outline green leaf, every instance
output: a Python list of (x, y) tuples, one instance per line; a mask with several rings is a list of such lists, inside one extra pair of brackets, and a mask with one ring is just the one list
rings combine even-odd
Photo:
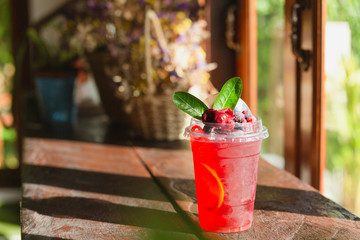
[(208, 108), (201, 100), (194, 96), (186, 92), (176, 92), (173, 96), (173, 101), (176, 106), (181, 110), (193, 117), (197, 119), (201, 120), (202, 116), (202, 115)]
[(39, 56), (36, 57), (45, 64), (50, 61), (51, 61), (51, 57), (47, 46), (46, 44), (40, 36), (38, 32), (33, 28), (29, 28), (27, 31), (28, 36), (31, 41), (33, 42), (36, 47), (38, 51)]
[(234, 77), (230, 79), (223, 85), (223, 86), (213, 105), (213, 109), (218, 110), (220, 110), (226, 108), (231, 108), (233, 111), (241, 95), (242, 89), (242, 80), (238, 77)]

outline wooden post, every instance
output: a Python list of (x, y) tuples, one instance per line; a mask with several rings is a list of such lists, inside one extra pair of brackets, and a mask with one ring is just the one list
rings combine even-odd
[(235, 62), (236, 55), (235, 51), (227, 47), (225, 35), (226, 31), (226, 16), (228, 8), (232, 3), (232, 0), (211, 0), (207, 2), (205, 11), (207, 23), (208, 23), (208, 29), (211, 35), (210, 36), (206, 43), (207, 62), (214, 62), (218, 64), (218, 68), (211, 72), (210, 71), (212, 85), (213, 84), (219, 91), (225, 82), (236, 74), (236, 60)]
[[(29, 78), (30, 74), (30, 67), (28, 57), (27, 41), (26, 32), (29, 22), (28, 1), (16, 0), (10, 0), (11, 24), (12, 50), (15, 62), (16, 69), (15, 78), (14, 76), (13, 106), (14, 122), (17, 133), (17, 146), (18, 158), (21, 167), (22, 157), (22, 145), (23, 127), (22, 120), (23, 114), (22, 107), (24, 86), (30, 84)], [(20, 186), (20, 168), (11, 171), (10, 184)]]
[(236, 75), (241, 77), (243, 81), (242, 99), (247, 103), (251, 110), (253, 114), (257, 115), (257, 21), (256, 4), (256, 0), (242, 0), (238, 2), (239, 6), (237, 26), (237, 38), (241, 46), (241, 50), (236, 57)]

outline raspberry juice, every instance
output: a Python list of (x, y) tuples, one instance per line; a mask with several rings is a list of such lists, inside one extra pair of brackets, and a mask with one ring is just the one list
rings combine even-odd
[(255, 198), (258, 168), (258, 164), (262, 141), (262, 139), (268, 136), (267, 129), (262, 127), (257, 136), (253, 134), (251, 138), (230, 136), (226, 137), (219, 137), (215, 135), (207, 137), (208, 134), (195, 132), (188, 129), (193, 156), (199, 221), (202, 228), (209, 231), (226, 233), (243, 231), (249, 229), (252, 223)]

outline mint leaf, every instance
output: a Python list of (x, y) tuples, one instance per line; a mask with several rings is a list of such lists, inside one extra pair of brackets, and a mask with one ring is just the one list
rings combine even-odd
[(213, 109), (218, 110), (220, 110), (226, 108), (231, 108), (233, 111), (241, 95), (242, 89), (242, 80), (238, 77), (234, 77), (230, 79), (223, 85), (223, 86), (213, 105)]
[(176, 92), (173, 96), (173, 101), (176, 106), (181, 110), (193, 117), (200, 120), (202, 119), (202, 115), (208, 108), (201, 100), (194, 96), (186, 92)]

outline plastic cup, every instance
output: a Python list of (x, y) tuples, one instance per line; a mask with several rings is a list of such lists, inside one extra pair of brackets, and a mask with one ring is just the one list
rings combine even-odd
[(210, 133), (200, 132), (192, 128), (196, 125), (204, 128), (204, 124), (200, 120), (192, 119), (190, 124), (185, 131), (185, 136), (190, 138), (194, 164), (196, 190), (198, 205), (198, 214), (201, 227), (207, 231), (226, 233), (243, 231), (250, 228), (253, 220), (253, 214), (256, 190), (259, 157), (261, 148), (262, 140), (268, 137), (267, 127), (263, 127), (260, 118), (255, 118), (258, 120), (254, 123), (236, 123), (235, 127), (217, 123), (206, 124), (205, 130)]

